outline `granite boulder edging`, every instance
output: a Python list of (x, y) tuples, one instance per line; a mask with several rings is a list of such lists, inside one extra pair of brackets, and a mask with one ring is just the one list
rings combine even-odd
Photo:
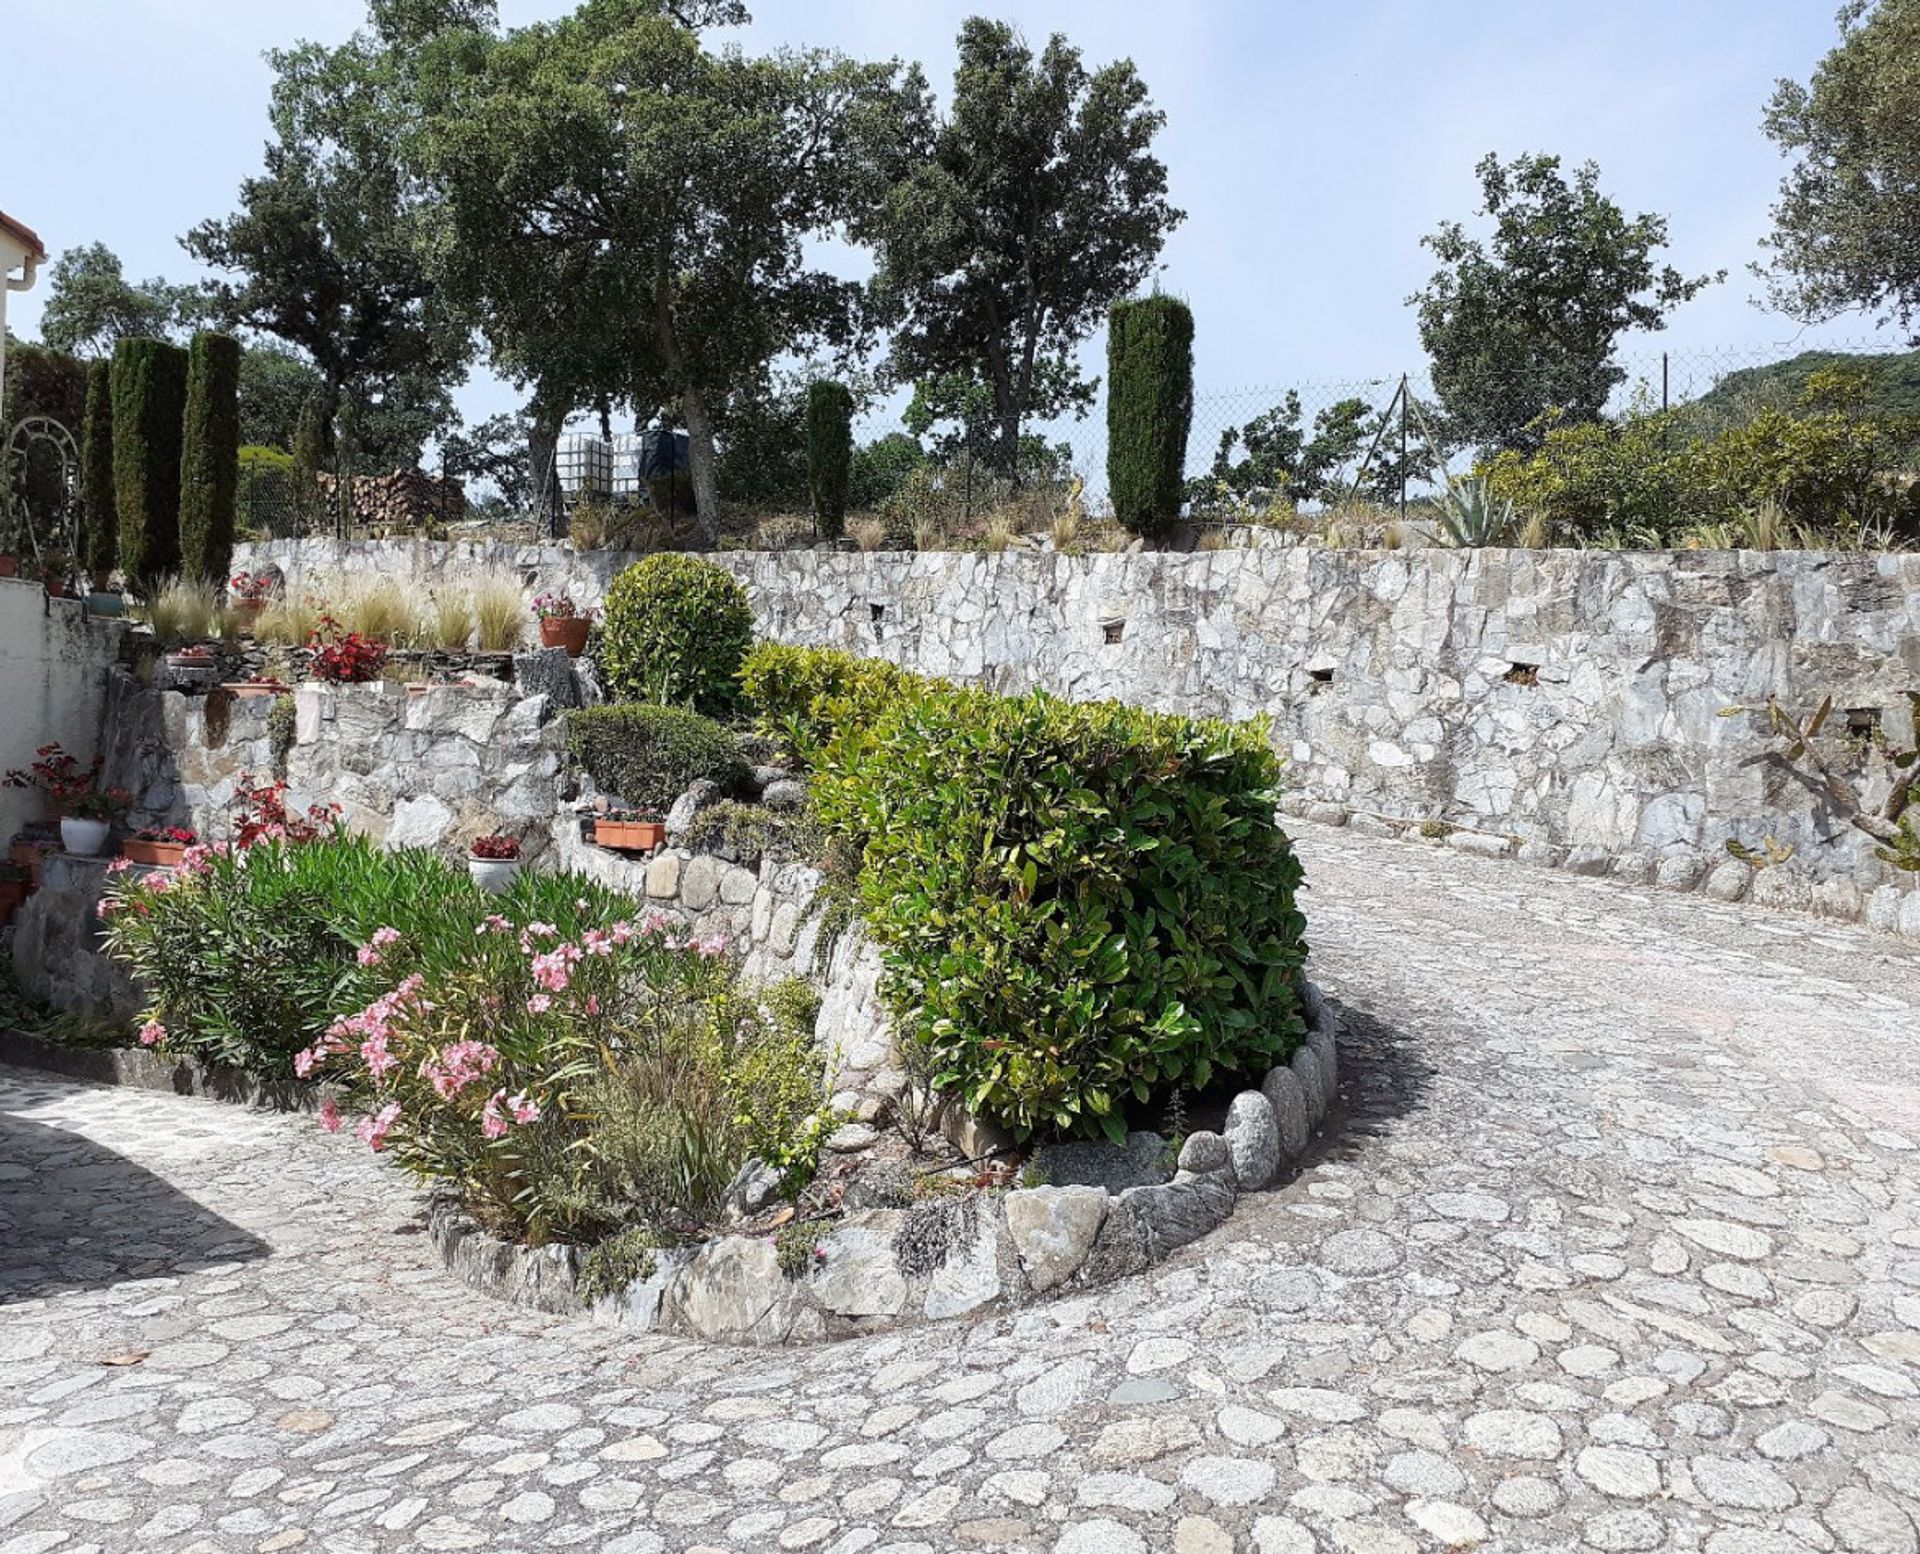
[[(1046, 1295), (1091, 1287), (1140, 1271), (1216, 1228), (1230, 1216), (1240, 1195), (1270, 1186), (1305, 1154), (1323, 1123), (1338, 1116), (1338, 1017), (1316, 987), (1302, 979), (1309, 1036), (1289, 1061), (1232, 1100), (1222, 1131), (1190, 1134), (1171, 1180), (1112, 1189), (1089, 1183), (1050, 1184), (898, 1208), (869, 1208), (823, 1223), (810, 1270), (799, 1276), (782, 1272), (771, 1237), (723, 1234), (693, 1248), (659, 1252), (645, 1277), (587, 1307), (592, 1320), (640, 1331), (672, 1331), (716, 1342), (760, 1345), (837, 1339), (930, 1321), (1000, 1313)], [(521, 1246), (490, 1234), (443, 1189), (428, 1197), (427, 1228), (447, 1267), (469, 1287), (501, 1299), (557, 1314), (580, 1309), (580, 1248)]]

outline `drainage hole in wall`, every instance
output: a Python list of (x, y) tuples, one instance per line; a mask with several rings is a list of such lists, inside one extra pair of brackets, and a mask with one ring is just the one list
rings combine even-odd
[(1330, 668), (1317, 668), (1308, 670), (1310, 678), (1315, 685), (1330, 685), (1334, 679), (1334, 670)]
[(1848, 739), (1868, 744), (1877, 742), (1881, 731), (1881, 710), (1877, 708), (1856, 708), (1846, 710), (1844, 714), (1846, 735)]
[(884, 621), (886, 607), (883, 603), (870, 603), (870, 617), (873, 624), (880, 624)]
[(1521, 686), (1534, 686), (1538, 684), (1539, 665), (1515, 662), (1511, 665), (1503, 678), (1509, 683)]
[(1118, 621), (1110, 621), (1103, 624), (1104, 644), (1109, 645), (1116, 645), (1122, 643), (1124, 630), (1124, 622)]

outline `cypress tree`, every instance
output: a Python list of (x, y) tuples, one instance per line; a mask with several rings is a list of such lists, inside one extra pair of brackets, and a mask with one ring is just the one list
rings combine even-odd
[(1190, 308), (1178, 299), (1159, 295), (1116, 303), (1110, 310), (1108, 344), (1108, 484), (1115, 517), (1131, 531), (1148, 537), (1164, 534), (1179, 517), (1183, 496), (1185, 455), (1193, 408), (1192, 365), (1193, 318)]
[(83, 531), (77, 561), (90, 576), (96, 589), (104, 589), (119, 557), (119, 524), (114, 487), (111, 363), (103, 357), (88, 363), (81, 441)]
[(318, 478), (328, 457), (327, 421), (322, 395), (316, 391), (307, 396), (301, 406), (295, 428), (292, 476), (296, 524), (295, 533), (303, 536), (314, 531), (319, 510)]
[(239, 440), (238, 387), (242, 351), (238, 341), (224, 334), (202, 332), (195, 334), (190, 348), (183, 435), (180, 510), (181, 565), (186, 577), (223, 585), (229, 575), (234, 532)]
[(824, 540), (838, 540), (843, 532), (852, 455), (852, 395), (844, 384), (818, 380), (809, 385), (807, 404), (807, 463), (809, 491), (818, 534)]
[(120, 556), (123, 569), (139, 591), (150, 597), (162, 579), (178, 570), (180, 559), (179, 511), (182, 437), (188, 352), (164, 341), (136, 338), (119, 341), (111, 367), (114, 491), (120, 529)]

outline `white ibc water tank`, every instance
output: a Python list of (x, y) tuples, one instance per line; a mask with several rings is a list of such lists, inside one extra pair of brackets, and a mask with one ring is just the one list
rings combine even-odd
[(649, 483), (643, 471), (646, 435), (641, 433), (621, 433), (611, 440), (611, 490), (615, 501), (636, 502), (644, 500), (649, 490)]
[(612, 452), (606, 440), (591, 435), (567, 434), (557, 439), (555, 458), (556, 475), (563, 495), (570, 501), (579, 500), (605, 499), (609, 493), (612, 473)]

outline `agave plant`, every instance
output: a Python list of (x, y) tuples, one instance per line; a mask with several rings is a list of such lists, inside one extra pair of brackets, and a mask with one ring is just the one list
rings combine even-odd
[(1438, 505), (1440, 536), (1445, 543), (1456, 548), (1497, 546), (1511, 544), (1516, 526), (1513, 501), (1496, 498), (1485, 477), (1466, 477), (1450, 482)]

